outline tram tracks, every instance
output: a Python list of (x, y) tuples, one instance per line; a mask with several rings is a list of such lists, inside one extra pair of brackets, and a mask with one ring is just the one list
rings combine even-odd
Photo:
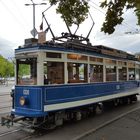
[(17, 129), (13, 130), (0, 133), (0, 138), (10, 134), (12, 134), (21, 130), (22, 129)]
[[(14, 140), (17, 134), (18, 136), (18, 140), (27, 140), (31, 138), (34, 134), (25, 133), (24, 131), (21, 130), (23, 129), (16, 129), (12, 130), (0, 133), (0, 139), (6, 139), (10, 137), (12, 137), (9, 139), (13, 140), (12, 139)], [(18, 134), (19, 133), (21, 134)], [(23, 133), (23, 132), (24, 132), (24, 133)]]

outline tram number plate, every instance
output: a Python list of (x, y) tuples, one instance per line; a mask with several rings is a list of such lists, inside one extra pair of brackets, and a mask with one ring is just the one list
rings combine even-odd
[(23, 90), (23, 94), (25, 95), (29, 95), (29, 90)]
[(119, 90), (120, 89), (120, 85), (116, 85), (116, 89)]

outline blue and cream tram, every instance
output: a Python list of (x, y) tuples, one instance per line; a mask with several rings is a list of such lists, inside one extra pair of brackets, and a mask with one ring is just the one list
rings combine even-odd
[[(93, 46), (89, 43), (81, 43), (81, 37), (77, 36), (62, 42), (57, 42), (49, 41), (43, 44), (39, 44), (37, 40), (31, 39), (26, 40), (24, 45), (15, 50), (15, 54), (16, 64), (15, 69), (16, 81), (15, 92), (13, 98), (13, 107), (11, 113), (11, 121), (16, 122), (16, 117), (20, 115), (23, 120), (28, 120), (33, 127), (39, 126), (44, 123), (46, 125), (51, 123), (55, 125), (62, 125), (63, 120), (67, 120), (72, 119), (80, 120), (85, 112), (92, 112), (99, 104), (103, 104), (108, 102), (112, 102), (116, 105), (121, 103), (128, 102), (137, 101), (136, 95), (140, 92), (140, 63), (135, 56), (122, 51), (106, 47), (101, 45), (97, 46)], [(2, 118), (4, 125), (6, 118)], [(63, 38), (67, 38), (64, 34)]]

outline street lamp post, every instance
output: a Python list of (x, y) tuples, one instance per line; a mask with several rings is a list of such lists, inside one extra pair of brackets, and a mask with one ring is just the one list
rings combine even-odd
[(34, 3), (33, 0), (31, 0), (32, 4), (25, 4), (25, 6), (33, 6), (33, 35), (34, 39), (36, 35), (35, 33), (36, 31), (35, 24), (35, 6), (38, 5), (48, 5), (45, 3)]

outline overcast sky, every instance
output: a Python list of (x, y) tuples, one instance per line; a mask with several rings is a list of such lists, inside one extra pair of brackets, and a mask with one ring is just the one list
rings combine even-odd
[[(29, 0), (0, 0), (0, 50), (0, 54), (3, 55), (8, 58), (9, 57), (13, 56), (14, 52), (14, 49), (23, 44), (25, 38), (31, 38), (32, 36), (30, 32), (33, 28), (33, 11), (32, 6), (25, 6), (26, 3), (31, 3), (31, 1)], [(139, 48), (140, 40), (140, 34), (125, 34), (125, 32), (134, 32), (137, 30), (135, 29), (140, 29), (136, 24), (137, 23), (137, 19), (133, 11), (125, 11), (124, 18), (125, 16), (125, 22), (121, 25), (117, 27), (115, 33), (112, 35), (104, 35), (106, 34), (100, 32), (101, 26), (104, 20), (105, 15), (105, 11), (98, 7), (97, 4), (98, 6), (97, 0), (90, 0), (89, 5), (90, 3), (90, 12), (94, 20), (95, 24), (92, 32), (90, 36), (90, 40), (93, 45), (100, 44), (130, 52), (134, 53), (136, 52), (140, 52), (140, 46)], [(55, 35), (58, 36), (63, 32), (67, 32), (66, 26), (65, 25), (60, 17), (60, 15), (55, 14), (55, 8), (51, 8), (45, 14), (48, 21)], [(42, 21), (42, 11), (43, 11), (49, 6), (47, 3), (47, 6), (42, 5), (40, 6), (36, 6), (36, 28), (39, 33), (39, 27)], [(83, 24), (81, 25), (79, 30), (78, 33), (80, 35), (86, 36), (92, 24), (92, 22), (90, 18)], [(35, 3), (46, 2), (48, 2), (44, 0), (34, 0)], [(49, 33), (46, 39), (50, 39)], [(44, 28), (46, 28), (47, 27), (44, 22)], [(71, 29), (74, 31), (75, 27)]]

